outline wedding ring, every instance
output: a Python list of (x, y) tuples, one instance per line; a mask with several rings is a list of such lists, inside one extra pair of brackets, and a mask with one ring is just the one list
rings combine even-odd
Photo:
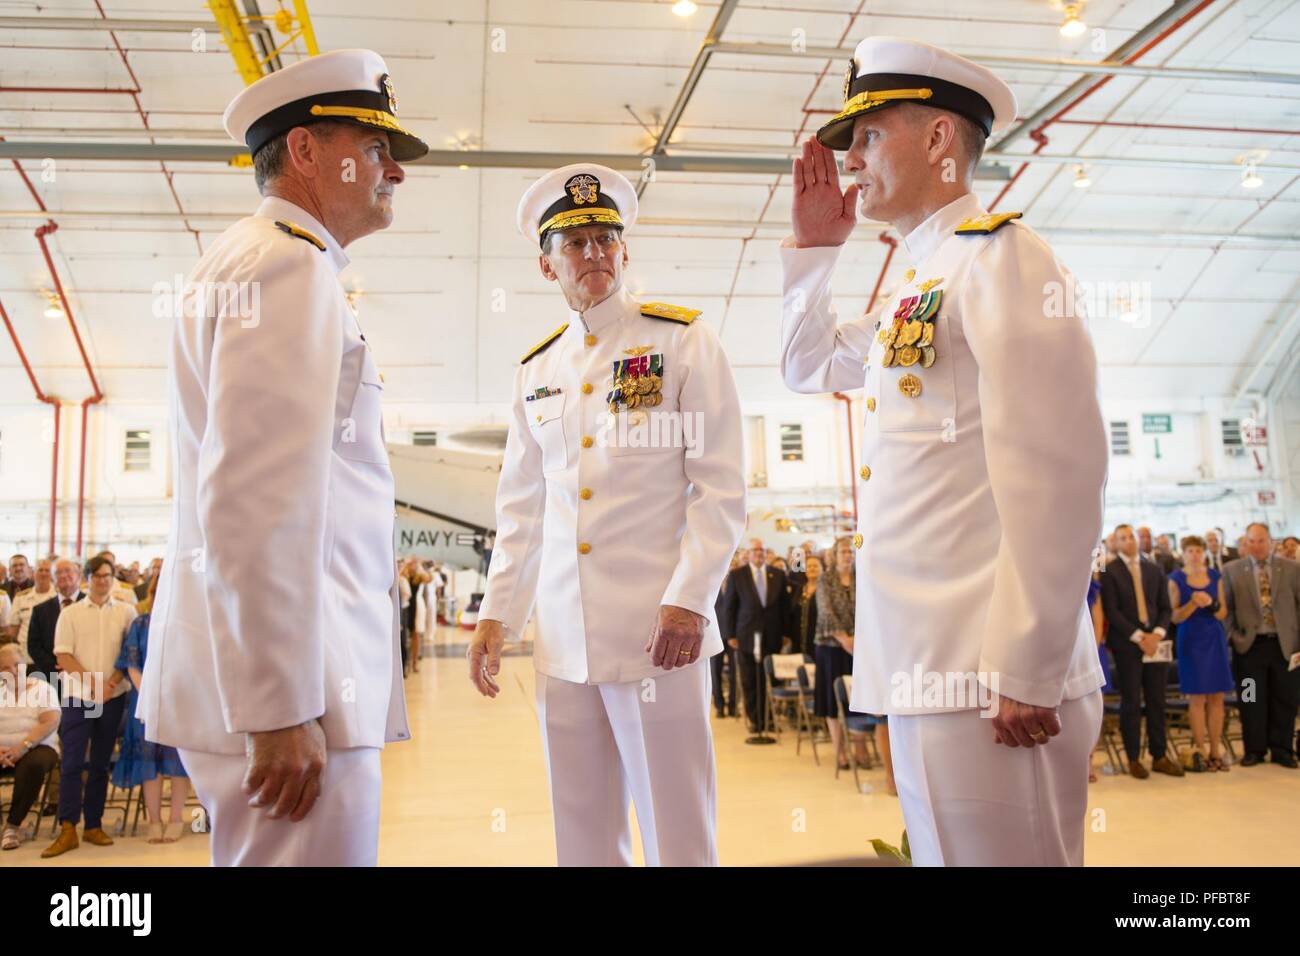
[(1038, 743), (1044, 743), (1049, 739), (1047, 734), (1041, 729), (1030, 735), (1031, 739)]

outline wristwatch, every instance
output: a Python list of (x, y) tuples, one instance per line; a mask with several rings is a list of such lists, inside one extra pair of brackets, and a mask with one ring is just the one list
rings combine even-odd
[(25, 752), (29, 752), (33, 749), (34, 745), (30, 740), (24, 739), (22, 743)]

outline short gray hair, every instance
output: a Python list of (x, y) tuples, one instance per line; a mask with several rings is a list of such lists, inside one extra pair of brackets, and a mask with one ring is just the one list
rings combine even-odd
[[(265, 186), (283, 173), (287, 150), (287, 137), (290, 130), (274, 137), (262, 146), (253, 157), (253, 166), (256, 186), (261, 194), (265, 195)], [(322, 120), (302, 125), (319, 138), (323, 139), (328, 138), (339, 124), (329, 120)]]

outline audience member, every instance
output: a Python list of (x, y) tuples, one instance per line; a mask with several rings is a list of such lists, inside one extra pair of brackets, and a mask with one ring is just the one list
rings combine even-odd
[(1294, 770), (1297, 766), (1293, 738), (1300, 694), (1300, 667), (1290, 669), (1300, 653), (1300, 565), (1271, 555), (1271, 536), (1265, 523), (1251, 523), (1245, 536), (1247, 557), (1229, 563), (1224, 571), (1224, 591), (1229, 636), (1234, 649), (1233, 664), (1238, 688), (1250, 687), (1253, 693), (1239, 693), (1239, 710), (1243, 733), (1243, 767), (1257, 765), (1268, 752), (1273, 762)]
[(1103, 610), (1108, 624), (1107, 643), (1115, 662), (1115, 680), (1120, 689), (1121, 709), (1120, 724), (1131, 775), (1140, 780), (1150, 775), (1141, 761), (1141, 721), (1145, 708), (1148, 749), (1153, 759), (1151, 770), (1173, 776), (1183, 776), (1183, 768), (1166, 754), (1165, 694), (1169, 664), (1155, 659), (1159, 643), (1164, 640), (1172, 620), (1167, 581), (1159, 567), (1139, 556), (1137, 539), (1130, 525), (1122, 524), (1115, 529), (1116, 542), (1121, 556), (1108, 565), (1102, 579)]
[(34, 582), (33, 587), (19, 592), (14, 599), (13, 613), (10, 624), (14, 632), (14, 638), (22, 652), (27, 666), (31, 668), (34, 662), (28, 651), (29, 632), (32, 613), (37, 606), (54, 597), (56, 592), (53, 583), (52, 566), (50, 560), (44, 558), (37, 561), (33, 578)]
[(1226, 633), (1222, 623), (1227, 615), (1227, 603), (1223, 592), (1221, 572), (1205, 565), (1205, 540), (1196, 536), (1187, 536), (1181, 542), (1184, 565), (1169, 577), (1169, 588), (1173, 622), (1177, 625), (1177, 657), (1181, 692), (1189, 696), (1189, 714), (1194, 746), (1189, 758), (1192, 771), (1224, 771), (1228, 769), (1222, 758), (1225, 694), (1234, 689)]
[(113, 842), (101, 825), (107, 790), (109, 763), (121, 728), (128, 685), (115, 667), (126, 632), (136, 615), (133, 605), (114, 598), (114, 566), (107, 557), (95, 556), (86, 565), (91, 590), (86, 599), (69, 605), (58, 617), (54, 649), (64, 681), (62, 714), (59, 735), (63, 746), (59, 806), (60, 835), (41, 855), (47, 859), (78, 847), (76, 824), (82, 820), (84, 792), (84, 827), (82, 837), (89, 843), (104, 846)]
[(766, 683), (760, 670), (764, 658), (780, 651), (791, 615), (784, 573), (770, 566), (768, 559), (770, 552), (759, 538), (751, 540), (748, 564), (731, 572), (731, 585), (726, 590), (719, 625), (724, 640), (737, 651), (738, 677), (745, 703), (748, 724), (751, 734), (766, 730)]
[(55, 639), (57, 623), (63, 609), (83, 599), (85, 595), (81, 588), (81, 568), (74, 562), (68, 559), (57, 559), (54, 566), (55, 599), (44, 601), (32, 610), (28, 633), (27, 652), (32, 661), (31, 669), (52, 684), (56, 684), (57, 659), (55, 653)]
[(24, 820), (40, 793), (42, 785), (58, 760), (58, 730), (60, 711), (57, 695), (49, 684), (34, 675), (26, 675), (22, 654), (16, 644), (0, 645), (0, 774), (13, 774), (14, 782), (3, 832), (0, 836), (0, 850), (14, 850), (20, 845)]
[[(180, 839), (185, 829), (184, 807), (189, 791), (188, 776), (176, 749), (146, 740), (144, 724), (135, 716), (146, 658), (151, 614), (147, 612), (136, 617), (131, 623), (114, 664), (115, 671), (126, 674), (131, 686), (127, 697), (125, 721), (119, 757), (113, 768), (111, 782), (118, 788), (141, 787), (148, 818), (148, 840), (150, 844), (172, 843)], [(162, 785), (164, 776), (171, 779), (170, 816), (165, 826), (162, 818)], [(157, 588), (158, 576), (154, 574), (147, 597), (151, 605)]]

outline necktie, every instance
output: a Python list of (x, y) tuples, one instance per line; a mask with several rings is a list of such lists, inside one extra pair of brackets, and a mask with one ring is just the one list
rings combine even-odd
[(1140, 562), (1137, 558), (1127, 563), (1132, 576), (1140, 623), (1144, 628), (1148, 623), (1148, 611), (1140, 571)]
[(1271, 583), (1268, 563), (1259, 564), (1259, 589), (1263, 618), (1263, 630), (1268, 631), (1275, 631), (1277, 627), (1271, 599)]
[(761, 605), (766, 607), (766, 590), (765, 567), (759, 567), (755, 569), (755, 582)]
[(69, 606), (71, 602), (71, 599), (64, 597), (62, 601), (61, 607), (65, 608)]

